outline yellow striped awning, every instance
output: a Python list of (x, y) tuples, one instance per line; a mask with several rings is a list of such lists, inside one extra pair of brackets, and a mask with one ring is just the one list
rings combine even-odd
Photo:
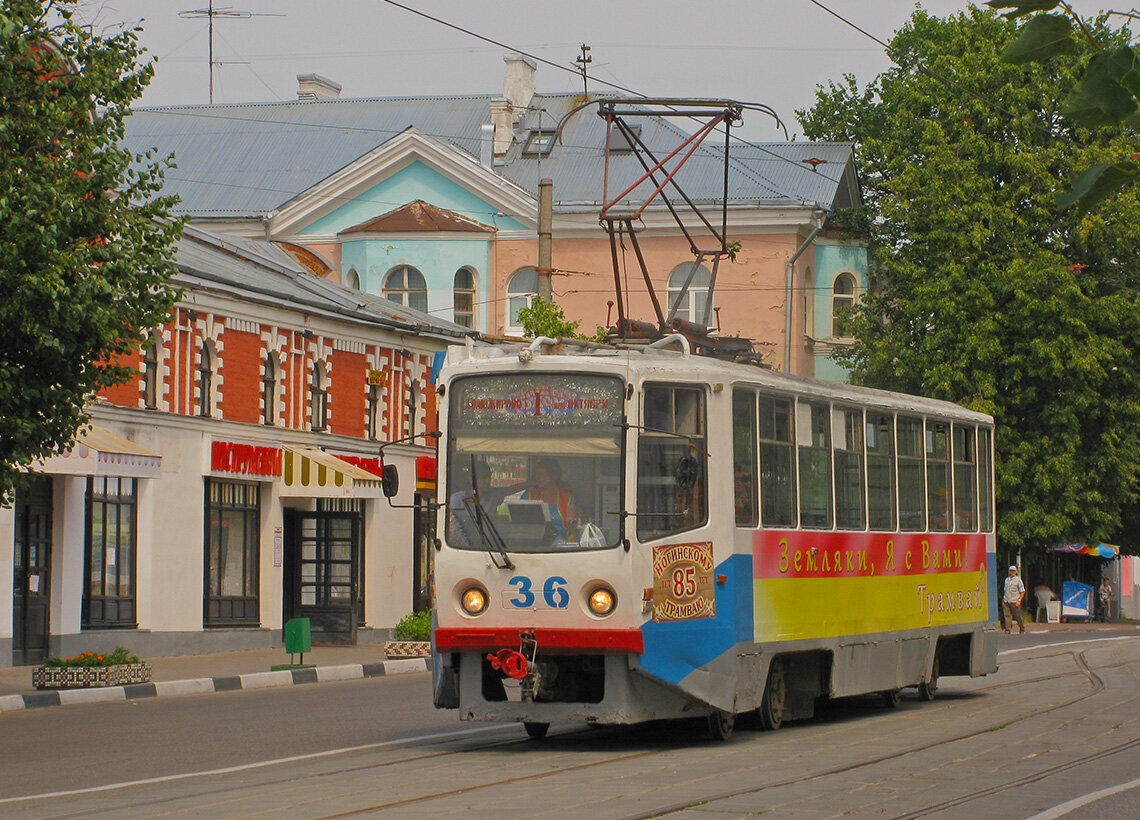
[(148, 449), (95, 424), (79, 430), (71, 447), (66, 451), (43, 460), (33, 468), (37, 471), (53, 474), (147, 478), (158, 478), (161, 473), (162, 456)]
[(382, 498), (380, 477), (363, 469), (315, 448), (286, 445), (284, 449), (280, 495), (284, 497), (333, 498)]

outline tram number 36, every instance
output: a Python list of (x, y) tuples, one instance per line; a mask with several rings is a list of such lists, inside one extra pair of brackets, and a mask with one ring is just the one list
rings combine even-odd
[(508, 582), (514, 589), (504, 594), (505, 600), (509, 606), (522, 609), (539, 608), (565, 609), (570, 601), (570, 595), (566, 588), (567, 580), (560, 576), (551, 576), (543, 582), (541, 593), (541, 602), (533, 587), (533, 582), (528, 576), (515, 576)]

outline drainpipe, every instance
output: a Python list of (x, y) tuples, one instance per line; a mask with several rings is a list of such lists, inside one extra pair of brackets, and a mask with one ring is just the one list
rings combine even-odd
[(786, 264), (785, 307), (786, 318), (785, 323), (785, 344), (784, 373), (791, 373), (791, 348), (794, 272), (794, 263), (811, 244), (823, 227), (825, 215), (821, 212), (817, 212), (814, 216), (815, 226), (790, 258)]
[(553, 303), (551, 272), (552, 274), (552, 180), (544, 178), (539, 181), (538, 245), (538, 295), (544, 302)]

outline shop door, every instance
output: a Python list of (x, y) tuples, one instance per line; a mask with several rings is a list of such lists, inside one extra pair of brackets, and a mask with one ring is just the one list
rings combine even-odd
[(49, 477), (37, 481), (25, 490), (18, 490), (16, 494), (13, 594), (13, 665), (27, 665), (39, 663), (47, 657), (49, 632), (52, 495), (52, 482)]
[(323, 645), (356, 644), (356, 610), (359, 591), (357, 586), (361, 531), (358, 515), (350, 512), (318, 512), (286, 510), (286, 600), (291, 603), (285, 617), (310, 618), (313, 643)]

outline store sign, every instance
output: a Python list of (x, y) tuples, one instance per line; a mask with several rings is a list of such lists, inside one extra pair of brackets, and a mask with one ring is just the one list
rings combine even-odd
[(216, 440), (212, 442), (210, 468), (212, 472), (269, 477), (279, 477), (282, 473), (282, 450), (277, 447), (270, 447), (234, 442)]
[(377, 386), (386, 384), (388, 380), (388, 375), (387, 371), (371, 369), (367, 371), (367, 384), (371, 386)]
[(382, 475), (382, 468), (379, 457), (367, 457), (339, 454), (334, 454), (338, 458), (346, 463), (351, 464), (377, 476)]

